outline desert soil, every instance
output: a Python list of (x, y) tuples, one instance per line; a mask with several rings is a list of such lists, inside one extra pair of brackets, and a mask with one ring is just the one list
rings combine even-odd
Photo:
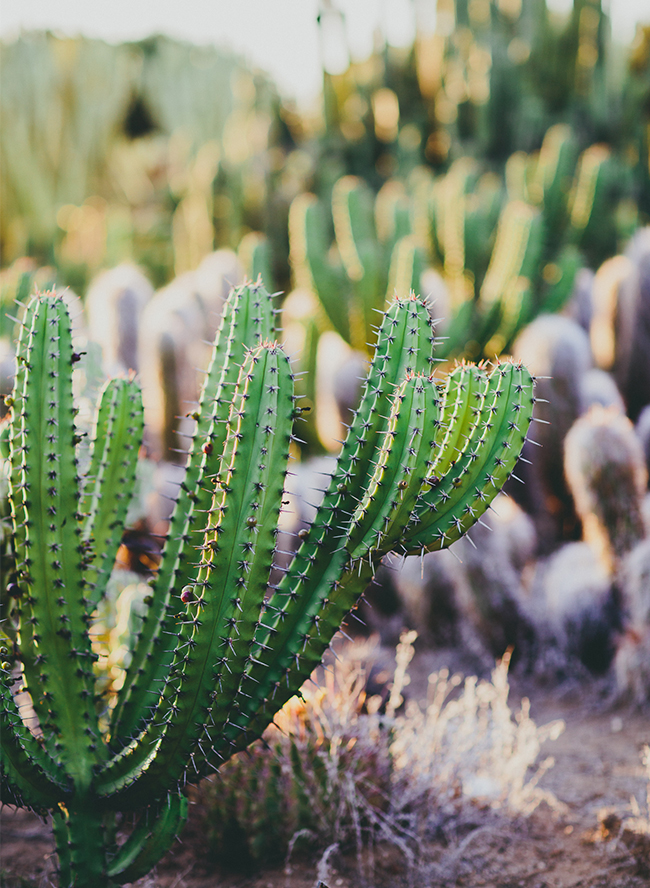
[[(650, 719), (646, 715), (623, 708), (612, 708), (593, 702), (597, 695), (589, 685), (569, 691), (534, 688), (513, 680), (510, 703), (514, 709), (524, 693), (531, 698), (533, 717), (539, 726), (560, 717), (567, 725), (559, 739), (549, 742), (542, 755), (554, 755), (556, 765), (545, 774), (541, 785), (554, 793), (563, 806), (561, 813), (542, 806), (528, 818), (509, 819), (478, 808), (472, 826), (461, 834), (450, 833), (429, 849), (432, 858), (445, 864), (446, 878), (425, 882), (429, 888), (479, 888), (641, 888), (650, 886), (650, 838), (633, 846), (630, 834), (621, 829), (621, 819), (632, 815), (632, 796), (643, 806), (648, 785), (641, 762), (642, 746), (650, 742)], [(326, 870), (317, 871), (321, 852), (314, 859), (291, 862), (291, 869), (273, 869), (245, 875), (221, 872), (209, 863), (199, 816), (195, 810), (181, 839), (151, 876), (137, 882), (137, 888), (313, 888)], [(49, 826), (34, 815), (6, 807), (1, 810), (1, 885), (5, 888), (48, 888), (56, 885), (55, 862)], [(378, 856), (377, 874), (370, 888), (406, 888), (409, 884), (401, 858), (387, 854)], [(327, 883), (330, 888), (362, 888), (354, 859), (333, 855), (328, 860)]]

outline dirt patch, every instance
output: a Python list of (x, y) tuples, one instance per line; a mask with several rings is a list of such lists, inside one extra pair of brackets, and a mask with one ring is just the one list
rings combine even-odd
[[(648, 717), (627, 709), (597, 710), (588, 685), (569, 694), (527, 687), (516, 681), (510, 697), (513, 705), (524, 693), (532, 699), (532, 716), (539, 726), (560, 717), (567, 725), (559, 739), (547, 743), (542, 755), (553, 755), (556, 764), (543, 776), (541, 785), (554, 793), (563, 808), (558, 812), (543, 806), (528, 818), (509, 819), (477, 806), (472, 820), (450, 826), (425, 846), (426, 862), (422, 859), (418, 886), (469, 888), (635, 888), (650, 887), (650, 858), (644, 861), (648, 846), (628, 849), (620, 821), (633, 813), (632, 797), (642, 806), (648, 785), (641, 762), (642, 746), (650, 741)], [(290, 867), (244, 875), (223, 872), (210, 863), (200, 811), (194, 808), (182, 838), (151, 875), (137, 883), (140, 888), (313, 888), (319, 876), (327, 878), (328, 888), (358, 888), (360, 882), (355, 855), (341, 856), (332, 848), (326, 863), (320, 854), (292, 862)], [(1, 813), (1, 868), (3, 888), (48, 888), (56, 885), (55, 859), (49, 825), (30, 813), (5, 807)], [(402, 857), (390, 849), (378, 850), (373, 888), (405, 888), (410, 884)], [(414, 691), (419, 671), (432, 664), (423, 662), (414, 674)]]

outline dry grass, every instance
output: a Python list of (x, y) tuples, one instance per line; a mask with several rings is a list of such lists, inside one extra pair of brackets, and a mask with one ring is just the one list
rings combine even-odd
[(531, 718), (527, 699), (514, 712), (509, 705), (508, 656), (497, 665), (489, 682), (441, 672), (430, 675), (427, 701), (404, 700), (415, 633), (404, 633), (397, 649), (392, 680), (373, 694), (371, 668), (378, 651), (371, 643), (353, 644), (342, 649), (333, 664), (282, 709), (261, 744), (224, 765), (210, 787), (204, 791), (211, 851), (222, 863), (286, 858), (287, 865), (304, 849), (320, 849), (319, 879), (328, 879), (329, 863), (338, 851), (356, 851), (359, 880), (367, 885), (373, 877), (378, 854), (389, 845), (402, 860), (403, 870), (421, 885), (423, 878), (445, 879), (456, 867), (454, 853), (436, 864), (427, 860), (426, 843), (452, 825), (476, 823), (478, 814), (497, 810), (511, 816), (526, 816), (543, 802), (559, 810), (555, 796), (539, 787), (540, 776), (553, 764), (552, 758), (538, 762), (541, 744), (562, 733), (562, 721), (539, 728)]

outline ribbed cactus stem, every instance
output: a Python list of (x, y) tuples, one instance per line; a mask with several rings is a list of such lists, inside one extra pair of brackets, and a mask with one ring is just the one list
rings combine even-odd
[(86, 790), (91, 780), (91, 768), (98, 758), (98, 726), (94, 703), (93, 655), (87, 627), (92, 611), (84, 575), (79, 483), (75, 450), (76, 436), (71, 380), (71, 334), (69, 318), (63, 301), (52, 297), (31, 314), (31, 327), (24, 355), (26, 366), (19, 430), (22, 455), (20, 491), (16, 497), (25, 514), (25, 592), (20, 621), (21, 630), (26, 624), (35, 655), (36, 684), (28, 682), (28, 688), (38, 706), (42, 705), (54, 748), (74, 779)]
[(122, 691), (113, 713), (111, 733), (114, 747), (129, 739), (154, 703), (150, 689), (164, 680), (172, 660), (177, 621), (184, 608), (180, 598), (182, 589), (193, 580), (195, 569), (194, 559), (186, 554), (188, 548), (198, 545), (212, 497), (212, 482), (206, 480), (217, 476), (220, 471), (232, 395), (247, 348), (271, 337), (273, 328), (273, 309), (271, 297), (262, 283), (244, 285), (233, 290), (225, 306), (211, 362), (206, 375), (196, 416), (197, 425), (188, 458), (185, 478), (180, 487), (160, 565), (154, 581), (151, 606), (138, 639)]
[(120, 541), (114, 529), (124, 525), (136, 473), (137, 458), (143, 431), (142, 396), (139, 387), (124, 379), (113, 379), (106, 384), (100, 396), (91, 451), (91, 460), (82, 502), (82, 512), (85, 517), (82, 539), (89, 551), (89, 562), (85, 568), (90, 600), (96, 604), (103, 595), (112, 571)]
[[(433, 325), (425, 304), (414, 296), (396, 300), (384, 314), (364, 391), (323, 501), (293, 560), (267, 599), (296, 410), (291, 364), (273, 339), (271, 298), (259, 281), (231, 292), (196, 417), (197, 429), (149, 606), (107, 731), (97, 716), (89, 625), (110, 573), (128, 504), (122, 477), (133, 478), (143, 410), (134, 379), (109, 382), (102, 394), (94, 430), (90, 471), (85, 480), (78, 477), (71, 379), (73, 360), (68, 313), (55, 295), (36, 296), (26, 314), (30, 329), (19, 344), (22, 362), (11, 413), (11, 495), (24, 593), (16, 616), (19, 646), (27, 645), (22, 678), (33, 700), (43, 742), (21, 720), (7, 663), (0, 669), (1, 785), (8, 800), (52, 813), (62, 887), (105, 888), (144, 876), (171, 843), (188, 814), (183, 790), (263, 733), (277, 711), (317, 666), (346, 614), (354, 608), (382, 557), (392, 550), (412, 552), (449, 545), (477, 520), (512, 470), (531, 418), (532, 381), (519, 364), (498, 365), (492, 370), (461, 365), (443, 382), (432, 377)], [(119, 848), (115, 842), (115, 811), (136, 811), (135, 827)]]
[(409, 375), (397, 390), (393, 402), (387, 428), (385, 432), (369, 487), (354, 513), (347, 544), (352, 559), (368, 557), (374, 549), (385, 551), (398, 544), (404, 527), (408, 522), (427, 474), (427, 469), (440, 427), (439, 410), (441, 400), (436, 381), (431, 377), (420, 375)]

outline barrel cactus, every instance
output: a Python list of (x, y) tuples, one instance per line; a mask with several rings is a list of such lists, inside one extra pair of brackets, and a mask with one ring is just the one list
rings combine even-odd
[(298, 416), (290, 362), (273, 338), (271, 298), (260, 281), (234, 289), (227, 302), (195, 419), (196, 430), (162, 557), (121, 688), (109, 700), (96, 697), (92, 615), (106, 588), (125, 517), (142, 427), (141, 397), (135, 378), (111, 380), (102, 394), (92, 435), (91, 464), (85, 477), (80, 477), (71, 378), (75, 361), (65, 303), (52, 293), (37, 294), (28, 306), (18, 345), (18, 370), (10, 407), (9, 483), (14, 532), (10, 569), (12, 605), (3, 625), (1, 777), (5, 801), (51, 814), (59, 861), (60, 887), (103, 888), (132, 881), (147, 873), (174, 840), (188, 812), (184, 790), (261, 735), (280, 707), (301, 688), (388, 551), (418, 553), (451, 545), (482, 515), (512, 470), (528, 430), (533, 404), (533, 381), (522, 364), (460, 365), (443, 380), (431, 375), (433, 326), (424, 303), (414, 296), (395, 300), (385, 313), (361, 401), (322, 502), (293, 559), (277, 583), (269, 584), (294, 422)]

